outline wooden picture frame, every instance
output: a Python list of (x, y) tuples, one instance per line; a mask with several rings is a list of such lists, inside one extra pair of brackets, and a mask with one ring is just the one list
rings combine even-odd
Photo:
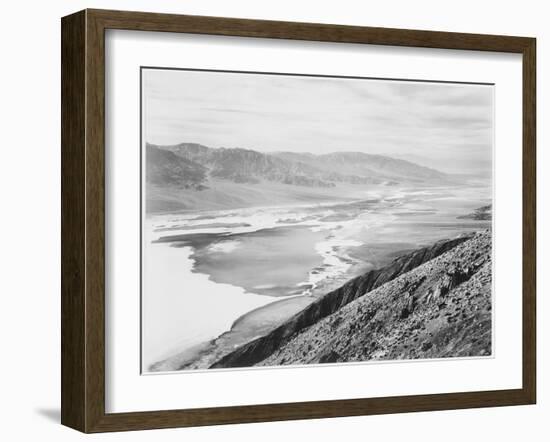
[[(84, 432), (100, 432), (301, 419), (531, 404), (536, 401), (536, 127), (536, 41), (532, 38), (302, 23), (100, 10), (85, 10), (62, 18), (62, 342), (62, 424)], [(500, 52), (521, 54), (523, 67), (523, 360), (523, 385), (518, 389), (291, 403), (109, 414), (105, 412), (105, 92), (105, 33), (106, 29), (152, 31), (345, 43)]]

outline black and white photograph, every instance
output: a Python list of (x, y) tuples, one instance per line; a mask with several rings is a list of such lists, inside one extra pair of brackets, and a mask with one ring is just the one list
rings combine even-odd
[(2, 356), (0, 441), (87, 442), (146, 442), (219, 441), (224, 442), (355, 442), (358, 435), (378, 441), (420, 442), (549, 441), (550, 385), (541, 374), (550, 370), (550, 297), (539, 295), (550, 291), (550, 187), (550, 26), (545, 2), (469, 2), (446, 6), (436, 0), (379, 2), (282, 0), (268, 3), (249, 0), (126, 1), (104, 0), (21, 1), (4, 3), (2, 34), (5, 68), (0, 70), (3, 109), (1, 179)]
[(145, 374), (193, 370), (224, 369), (489, 357), (493, 356), (493, 328), (492, 251), (494, 84), (290, 74), (145, 67), (141, 68), (141, 371)]

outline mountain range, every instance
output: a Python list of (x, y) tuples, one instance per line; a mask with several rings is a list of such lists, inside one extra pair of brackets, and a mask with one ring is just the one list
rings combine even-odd
[[(317, 155), (309, 153), (276, 152), (266, 153), (240, 148), (214, 148), (195, 143), (182, 143), (174, 145), (158, 145), (146, 143), (146, 182), (148, 186), (148, 212), (161, 210), (197, 208), (198, 196), (192, 193), (204, 191), (203, 200), (213, 202), (208, 208), (247, 205), (239, 201), (241, 192), (247, 193), (247, 197), (263, 185), (273, 186), (282, 185), (276, 192), (298, 192), (304, 200), (308, 189), (312, 192), (326, 191), (341, 185), (362, 185), (439, 184), (449, 181), (449, 176), (439, 171), (404, 160), (381, 155), (376, 155), (357, 152), (342, 152)], [(231, 195), (223, 195), (223, 188), (233, 190)], [(208, 194), (207, 189), (215, 189), (215, 195)], [(252, 195), (255, 202), (259, 195)]]
[(381, 155), (376, 155), (357, 152), (342, 152), (319, 155), (287, 152), (263, 153), (254, 150), (238, 148), (213, 148), (194, 143), (182, 143), (175, 145), (160, 146), (147, 143), (147, 181), (155, 184), (178, 185), (200, 189), (199, 185), (206, 183), (208, 177), (223, 179), (239, 183), (257, 184), (263, 180), (295, 185), (322, 187), (331, 187), (339, 183), (366, 184), (379, 184), (390, 181), (405, 181), (424, 182), (445, 180), (447, 175), (439, 171), (404, 160)]

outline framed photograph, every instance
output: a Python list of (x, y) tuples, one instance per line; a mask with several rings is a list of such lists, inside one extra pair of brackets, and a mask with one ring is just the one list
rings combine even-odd
[(534, 38), (97, 10), (87, 10), (62, 18), (62, 423), (84, 432), (97, 432), (530, 404), (536, 401), (535, 290), (536, 270), (535, 45)]

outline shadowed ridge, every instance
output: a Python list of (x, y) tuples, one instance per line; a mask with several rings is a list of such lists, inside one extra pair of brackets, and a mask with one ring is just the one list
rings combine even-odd
[(295, 334), (337, 311), (351, 302), (378, 287), (450, 250), (473, 236), (472, 234), (453, 239), (440, 241), (429, 247), (423, 248), (395, 259), (392, 263), (378, 270), (372, 270), (351, 280), (339, 288), (328, 293), (314, 302), (268, 334), (242, 346), (213, 364), (210, 368), (239, 367), (252, 366), (268, 357), (291, 338)]

